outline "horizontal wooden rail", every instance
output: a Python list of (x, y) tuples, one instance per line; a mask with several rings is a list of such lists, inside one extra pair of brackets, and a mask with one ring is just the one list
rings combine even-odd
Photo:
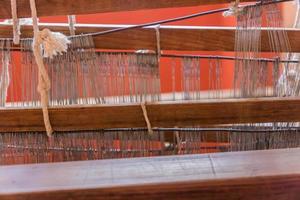
[[(177, 102), (171, 102), (149, 103), (146, 107), (149, 119), (153, 127), (179, 127), (220, 125), (242, 123), (289, 122), (300, 122), (300, 99), (280, 98), (263, 98), (261, 99), (239, 99), (217, 100)], [(52, 125), (55, 131), (92, 130), (110, 128), (122, 128), (145, 127), (146, 125), (142, 110), (141, 105), (137, 104), (131, 104), (129, 105), (108, 105), (72, 107), (62, 108), (50, 108), (49, 112)], [(41, 109), (2, 109), (0, 112), (0, 132), (40, 131), (44, 131), (44, 126), (42, 113)]]
[[(132, 0), (128, 1), (124, 0), (62, 0), (36, 0), (38, 16), (49, 16), (78, 14), (89, 14), (111, 12), (126, 11), (130, 11), (146, 9), (170, 8), (175, 7), (183, 7), (203, 5), (207, 5), (223, 3), (229, 3), (233, 0), (149, 0)], [(29, 4), (29, 0), (17, 0), (18, 16), (21, 17), (31, 17), (31, 14)], [(2, 19), (11, 18), (11, 11), (10, 0), (2, 0), (0, 3), (0, 18)], [(256, 0), (240, 0), (243, 2), (253, 2)]]
[(69, 199), (78, 200), (91, 199), (95, 200), (126, 199), (136, 200), (149, 199), (170, 199), (179, 200), (183, 199), (190, 200), (194, 199), (217, 200), (238, 200), (242, 199), (253, 200), (272, 200), (277, 199), (300, 200), (299, 190), (300, 180), (300, 149), (283, 149), (279, 150), (208, 154), (183, 156), (160, 157), (93, 161), (73, 162), (48, 164), (9, 166), (0, 167), (0, 200), (19, 200), (23, 199), (38, 200), (62, 200)]
[[(188, 26), (160, 26), (160, 34), (161, 50), (194, 51), (234, 51), (235, 39), (235, 27), (210, 27)], [(138, 50), (143, 49), (156, 50), (157, 47), (155, 27), (151, 27), (149, 28), (145, 28), (130, 30), (98, 36), (94, 37), (95, 46), (99, 49), (126, 50)], [(98, 32), (127, 26), (123, 25), (90, 25), (78, 24), (76, 30), (76, 34)], [(300, 52), (300, 29), (286, 29), (291, 45), (291, 52)], [(276, 31), (264, 28), (262, 30), (261, 51), (266, 52), (271, 51), (268, 35), (268, 31)], [(69, 27), (65, 24), (41, 24), (41, 28), (47, 27), (54, 31), (58, 31), (69, 35)], [(7, 37), (12, 37), (12, 27), (9, 25), (3, 25), (3, 22), (0, 27), (0, 37), (4, 38)], [(22, 37), (32, 37), (32, 26), (22, 26)]]

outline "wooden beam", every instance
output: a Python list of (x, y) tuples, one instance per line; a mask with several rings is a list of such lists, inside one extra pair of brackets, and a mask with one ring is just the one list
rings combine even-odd
[(300, 183), (300, 149), (288, 149), (212, 154), (143, 158), (74, 162), (47, 164), (7, 166), (0, 167), (0, 200), (19, 200), (23, 199), (38, 200), (63, 200), (67, 199), (80, 200), (88, 199), (95, 200), (113, 200), (118, 199), (122, 200), (129, 199), (133, 200), (152, 199), (170, 199), (179, 200), (183, 199), (190, 200), (194, 199), (217, 200), (238, 200), (242, 199), (253, 200), (268, 200), (281, 199), (296, 200), (300, 199), (299, 187)]
[[(68, 15), (75, 14), (73, 15), (85, 14), (104, 13), (109, 12), (130, 11), (146, 9), (170, 8), (177, 7), (183, 7), (205, 5), (217, 4), (222, 3), (230, 3), (232, 0), (162, 0), (129, 0), (131, 1), (125, 0), (72, 0), (36, 0), (38, 16), (47, 16)], [(20, 17), (31, 17), (31, 14), (28, 0), (17, 0), (18, 16)], [(0, 3), (0, 19), (6, 19), (11, 18), (11, 11), (10, 0), (2, 0)], [(243, 2), (253, 2), (256, 0), (240, 0)]]
[[(235, 99), (215, 100), (195, 101), (150, 103), (146, 105), (149, 119), (153, 127), (174, 127), (205, 126), (246, 123), (288, 122), (300, 122), (300, 98), (262, 98), (260, 99)], [(109, 128), (124, 128), (145, 127), (146, 125), (141, 106), (140, 104), (131, 104), (127, 105), (110, 105), (88, 106), (80, 106), (61, 108), (50, 108), (49, 113), (52, 126), (57, 131), (94, 130)], [(0, 132), (40, 131), (44, 131), (44, 123), (41, 109), (2, 109), (0, 112)]]
[[(235, 41), (235, 27), (210, 27), (188, 26), (160, 26), (160, 33), (161, 49), (164, 50), (191, 51), (234, 51)], [(93, 37), (97, 49), (128, 50), (138, 50), (143, 49), (156, 50), (156, 35), (154, 27), (146, 28), (130, 30)], [(98, 32), (128, 26), (114, 25), (86, 25), (78, 24), (76, 30), (76, 34)], [(300, 29), (285, 29), (290, 40), (291, 48), (291, 52), (300, 52)], [(262, 52), (270, 52), (271, 49), (268, 36), (269, 32), (276, 31), (271, 29), (263, 28), (262, 31), (261, 48)], [(47, 27), (54, 31), (58, 31), (69, 35), (69, 27), (65, 24), (41, 24), (41, 29)], [(12, 37), (12, 27), (8, 25), (3, 25), (3, 22), (0, 27), (0, 37)], [(22, 29), (22, 38), (32, 37), (32, 26), (24, 26)]]

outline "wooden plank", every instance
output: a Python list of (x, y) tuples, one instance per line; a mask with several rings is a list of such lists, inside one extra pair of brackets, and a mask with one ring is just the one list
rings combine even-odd
[[(164, 50), (191, 51), (234, 51), (235, 39), (235, 27), (210, 27), (188, 26), (160, 26), (160, 33), (161, 49)], [(93, 37), (97, 49), (128, 50), (138, 50), (143, 49), (156, 50), (156, 35), (154, 27), (146, 28), (130, 30)], [(82, 25), (78, 24), (76, 30), (76, 34), (98, 32), (128, 26), (114, 25)], [(300, 52), (300, 29), (285, 29), (290, 40), (292, 52)], [(262, 30), (262, 39), (261, 48), (262, 52), (270, 52), (271, 48), (269, 43), (268, 32), (276, 31), (264, 28)], [(58, 31), (67, 34), (69, 33), (69, 27), (65, 24), (41, 24), (41, 28), (47, 27), (54, 31)], [(1, 24), (0, 29), (0, 37), (12, 37), (12, 30), (11, 26)], [(22, 37), (32, 37), (32, 26), (24, 26), (22, 29)]]
[(172, 199), (179, 200), (184, 199), (227, 200), (237, 200), (241, 199), (254, 200), (272, 200), (276, 199), (289, 200), (300, 200), (299, 186), (300, 182), (300, 149), (282, 149), (278, 150), (210, 154), (144, 158), (73, 162), (49, 164), (6, 166), (0, 168), (0, 200), (11, 200), (27, 199), (36, 200), (59, 200), (70, 199), (77, 200), (90, 199), (94, 200), (125, 199), (137, 200), (146, 199)]
[[(78, 14), (85, 14), (104, 13), (109, 12), (130, 11), (146, 9), (170, 8), (177, 7), (183, 7), (204, 5), (208, 5), (222, 3), (230, 3), (232, 0), (162, 0), (120, 0), (66, 0), (36, 0), (38, 16), (49, 16)], [(28, 0), (17, 0), (18, 16), (20, 17), (31, 17), (31, 14)], [(11, 18), (10, 0), (2, 0), (0, 3), (0, 18), (2, 19)], [(256, 0), (241, 0), (241, 2), (253, 2)]]
[[(150, 103), (146, 105), (149, 119), (153, 127), (173, 127), (208, 126), (224, 124), (247, 123), (287, 122), (300, 122), (300, 98), (262, 98), (260, 99), (237, 99), (215, 100), (195, 101), (173, 102), (166, 102)], [(127, 105), (110, 105), (88, 106), (80, 106), (60, 108), (50, 108), (49, 113), (52, 126), (57, 131), (94, 130), (109, 128), (125, 128), (144, 127), (146, 126), (142, 110), (141, 105), (137, 104), (129, 104)], [(41, 109), (2, 109), (0, 112), (0, 132), (38, 131), (44, 131), (44, 124)]]

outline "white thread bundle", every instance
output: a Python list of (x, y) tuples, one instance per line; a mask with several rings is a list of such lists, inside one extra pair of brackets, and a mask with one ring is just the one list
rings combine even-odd
[(52, 32), (48, 29), (44, 29), (41, 31), (39, 31), (37, 41), (39, 45), (40, 43), (43, 53), (43, 57), (48, 57), (53, 58), (53, 56), (60, 55), (65, 52), (67, 52), (68, 46), (69, 43), (70, 45), (70, 42), (66, 36), (61, 33), (57, 32)]

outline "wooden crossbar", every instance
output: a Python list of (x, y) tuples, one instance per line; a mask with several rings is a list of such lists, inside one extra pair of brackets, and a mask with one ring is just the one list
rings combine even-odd
[[(129, 1), (121, 0), (75, 0), (36, 0), (38, 16), (49, 16), (66, 15), (77, 14), (75, 15), (84, 14), (104, 13), (108, 12), (129, 11), (147, 9), (170, 8), (177, 7), (183, 7), (205, 5), (217, 4), (222, 3), (230, 3), (232, 0), (149, 0), (133, 0)], [(20, 17), (31, 17), (31, 14), (28, 0), (17, 0), (18, 16)], [(2, 0), (0, 3), (0, 19), (6, 19), (11, 18), (10, 0)], [(253, 2), (256, 0), (241, 0), (241, 2)]]
[[(211, 27), (189, 26), (160, 26), (160, 35), (161, 49), (164, 50), (191, 51), (234, 51), (235, 37), (235, 27)], [(128, 50), (138, 50), (143, 49), (156, 50), (157, 47), (155, 27), (150, 27), (124, 31), (105, 35), (94, 36), (95, 45), (97, 49)], [(78, 24), (76, 30), (76, 34), (97, 32), (124, 27), (128, 27), (125, 25), (90, 25)], [(286, 29), (291, 45), (291, 52), (300, 52), (300, 29)], [(271, 52), (268, 35), (268, 32), (276, 31), (273, 29), (262, 28), (261, 51), (264, 52)], [(67, 24), (41, 24), (41, 28), (47, 27), (54, 31), (58, 31), (69, 35), (69, 29)], [(4, 25), (3, 22), (0, 26), (0, 37), (4, 38), (8, 37), (12, 37), (12, 27), (9, 25)], [(22, 29), (22, 37), (32, 37), (32, 26), (24, 26)]]
[[(249, 123), (286, 122), (300, 122), (300, 98), (260, 98), (258, 99), (238, 99), (194, 101), (148, 103), (146, 106), (148, 117), (153, 127), (177, 127), (206, 126), (232, 124)], [(99, 130), (97, 129), (147, 127), (140, 104), (129, 104), (127, 105), (110, 105), (88, 106), (79, 106), (60, 108), (50, 108), (49, 111), (51, 123), (55, 131)], [(2, 109), (0, 112), (0, 132), (44, 131), (44, 123), (41, 109)]]
[(0, 200), (11, 200), (27, 199), (36, 200), (62, 200), (69, 199), (78, 200), (91, 199), (95, 200), (126, 199), (136, 200), (147, 199), (173, 199), (178, 200), (183, 199), (190, 200), (194, 199), (217, 200), (223, 200), (227, 199), (234, 200), (244, 199), (251, 200), (266, 200), (283, 199), (296, 200), (300, 199), (299, 187), (300, 183), (300, 149), (283, 149), (279, 150), (272, 150), (245, 152), (226, 153), (180, 156), (125, 159), (73, 162), (48, 164), (8, 166), (0, 167)]

